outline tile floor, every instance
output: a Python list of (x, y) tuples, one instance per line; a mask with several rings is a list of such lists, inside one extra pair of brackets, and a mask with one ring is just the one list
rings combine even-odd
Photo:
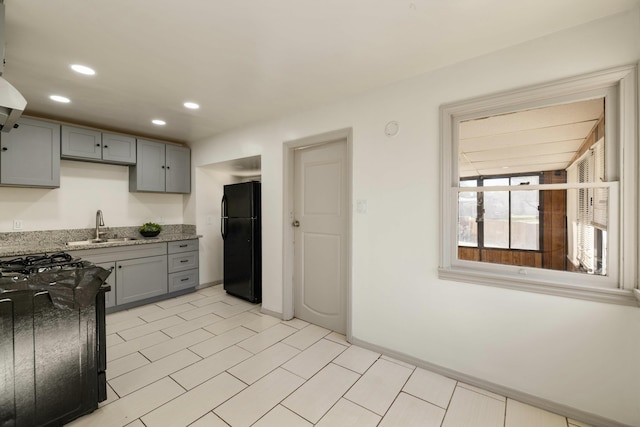
[(259, 312), (260, 307), (230, 296), (218, 285), (172, 299), (107, 315), (108, 398), (96, 411), (73, 422), (69, 426), (196, 427), (237, 426), (276, 427), (318, 426), (487, 427), (572, 427), (584, 424), (477, 388), (347, 343), (344, 336), (298, 319), (283, 321)]

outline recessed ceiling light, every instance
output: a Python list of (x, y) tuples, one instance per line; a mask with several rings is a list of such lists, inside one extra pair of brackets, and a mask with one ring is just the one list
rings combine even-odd
[(58, 95), (51, 95), (50, 98), (51, 100), (62, 103), (69, 103), (70, 101), (70, 99), (66, 97)]
[(74, 64), (70, 66), (73, 70), (81, 74), (88, 75), (95, 75), (95, 71), (91, 68), (86, 66), (77, 64)]
[(164, 125), (166, 125), (166, 122), (164, 120), (158, 119), (153, 119), (152, 122), (153, 124), (161, 126)]
[(198, 109), (200, 108), (199, 104), (192, 102), (186, 102), (182, 105), (184, 105), (184, 107), (191, 109)]

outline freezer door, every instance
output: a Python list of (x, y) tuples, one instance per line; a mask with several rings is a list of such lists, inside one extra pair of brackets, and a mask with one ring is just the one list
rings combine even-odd
[(259, 295), (256, 291), (256, 287), (259, 283), (256, 279), (256, 258), (255, 247), (256, 243), (255, 234), (257, 230), (255, 226), (256, 220), (241, 218), (229, 218), (226, 222), (226, 228), (224, 244), (224, 289), (230, 294), (247, 300), (253, 302), (259, 302)]
[(223, 199), (224, 205), (224, 210), (223, 215), (232, 218), (251, 218), (256, 217), (259, 209), (259, 203), (256, 199), (260, 190), (258, 181), (228, 185), (224, 186), (224, 195)]

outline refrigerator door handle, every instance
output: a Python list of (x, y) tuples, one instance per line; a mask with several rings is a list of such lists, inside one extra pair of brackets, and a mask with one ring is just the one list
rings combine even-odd
[(224, 194), (221, 200), (221, 235), (223, 239), (223, 241), (226, 237), (226, 222), (227, 218), (226, 207), (226, 197)]

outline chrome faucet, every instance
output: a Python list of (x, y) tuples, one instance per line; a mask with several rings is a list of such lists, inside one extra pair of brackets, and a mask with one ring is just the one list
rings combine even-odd
[(101, 210), (96, 211), (96, 219), (95, 238), (96, 240), (100, 240), (100, 236), (101, 234), (105, 234), (105, 232), (100, 231), (100, 226), (104, 226), (105, 224), (104, 223), (103, 214)]

